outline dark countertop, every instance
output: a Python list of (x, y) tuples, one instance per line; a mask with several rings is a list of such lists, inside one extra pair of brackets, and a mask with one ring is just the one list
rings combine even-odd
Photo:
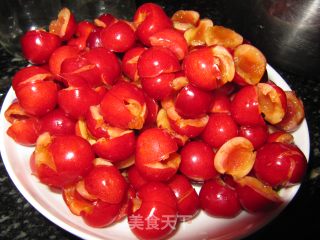
[[(285, 70), (280, 66), (275, 63), (271, 62), (271, 64), (297, 93), (302, 99), (305, 105), (306, 117), (309, 128), (311, 145), (308, 170), (300, 189), (297, 195), (284, 211), (274, 220), (262, 229), (246, 239), (251, 240), (256, 239), (263, 240), (282, 236), (288, 239), (310, 239), (319, 238), (320, 234), (320, 166), (319, 155), (320, 109), (319, 105), (320, 79), (319, 75), (299, 75)], [(79, 239), (59, 227), (55, 225), (44, 217), (27, 202), (14, 185), (8, 176), (2, 161), (0, 163), (0, 239), (70, 239)], [(220, 10), (223, 5), (223, 1), (212, 2), (208, 5), (209, 1), (198, 0), (193, 3), (181, 3), (177, 1), (167, 1), (166, 10), (171, 13), (178, 9), (194, 9), (200, 11), (202, 17), (208, 17), (214, 20), (216, 24), (226, 25), (230, 24), (228, 16), (222, 15)], [(11, 83), (3, 84), (8, 81), (20, 66), (24, 66), (26, 62), (22, 62), (12, 57), (0, 47), (0, 57), (1, 105), (5, 94)], [(156, 1), (165, 6), (166, 1)]]

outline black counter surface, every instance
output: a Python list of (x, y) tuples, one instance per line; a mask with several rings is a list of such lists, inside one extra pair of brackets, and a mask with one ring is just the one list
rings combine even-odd
[[(318, 73), (307, 73), (299, 74), (293, 73), (273, 62), (268, 62), (278, 72), (303, 100), (305, 106), (306, 116), (310, 134), (310, 140), (311, 146), (307, 173), (297, 194), (293, 200), (279, 216), (259, 231), (246, 238), (250, 240), (256, 239), (263, 240), (284, 238), (287, 239), (320, 239), (320, 183), (319, 136), (320, 114), (319, 100), (320, 90), (320, 78)], [(68, 239), (79, 239), (48, 220), (29, 204), (19, 192), (9, 177), (1, 160), (0, 163), (0, 239), (57, 239), (61, 240)], [(241, 29), (237, 29), (237, 24), (233, 23), (228, 15), (223, 11), (225, 10), (224, 1), (208, 1), (198, 0), (196, 1), (180, 3), (179, 1), (157, 1), (170, 14), (179, 9), (193, 9), (199, 11), (202, 17), (207, 17), (214, 20), (215, 23), (231, 27), (240, 32)], [(26, 65), (26, 62), (16, 59), (0, 48), (0, 71), (1, 91), (1, 104), (10, 85), (10, 81), (8, 81), (19, 68)], [(2, 84), (7, 81), (9, 84)]]

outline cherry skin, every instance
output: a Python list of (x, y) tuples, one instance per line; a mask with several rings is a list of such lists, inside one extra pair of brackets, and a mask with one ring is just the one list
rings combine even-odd
[(200, 205), (203, 210), (211, 216), (228, 218), (232, 218), (238, 215), (241, 211), (241, 207), (236, 190), (225, 183), (221, 179), (217, 178), (216, 179), (212, 179), (204, 183), (199, 193)]
[(207, 180), (214, 177), (218, 174), (215, 169), (214, 164), (214, 158), (215, 154), (209, 145), (203, 142), (199, 141), (192, 141), (187, 144), (182, 148), (181, 153), (181, 161), (180, 170), (184, 175), (193, 180), (198, 181), (202, 181)]
[(195, 118), (200, 117), (206, 114), (209, 110), (211, 106), (212, 100), (211, 94), (198, 88), (190, 84), (181, 89), (176, 98), (175, 103), (175, 108), (179, 115), (180, 114), (182, 117), (187, 118)]
[(46, 63), (49, 59), (53, 51), (60, 46), (61, 42), (61, 40), (57, 35), (53, 34), (40, 30), (30, 30), (23, 35), (21, 39), (21, 45), (23, 54), (25, 58), (29, 61), (34, 64), (42, 64)]
[(202, 134), (202, 139), (211, 146), (215, 148), (219, 148), (221, 146), (227, 141), (232, 138), (238, 136), (238, 126), (230, 115), (225, 113), (214, 113), (209, 116), (209, 120), (207, 125)]

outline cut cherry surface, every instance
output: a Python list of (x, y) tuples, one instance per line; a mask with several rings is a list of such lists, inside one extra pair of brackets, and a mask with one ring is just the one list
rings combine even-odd
[(245, 85), (255, 85), (260, 81), (266, 70), (266, 60), (263, 54), (255, 47), (251, 45), (247, 44), (242, 44), (235, 48), (233, 55), (235, 66), (236, 73), (235, 80), (238, 84)]
[(224, 174), (224, 173), (232, 175), (235, 178), (240, 178), (246, 176), (250, 172), (253, 167), (255, 161), (256, 155), (254, 148), (251, 142), (247, 139), (243, 137), (234, 137), (223, 144), (218, 150), (214, 158), (214, 164), (215, 168), (219, 173)]

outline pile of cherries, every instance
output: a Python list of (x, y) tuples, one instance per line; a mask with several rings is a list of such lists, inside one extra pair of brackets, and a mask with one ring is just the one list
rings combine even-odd
[[(284, 91), (268, 79), (265, 56), (238, 33), (225, 27), (214, 25), (210, 19), (200, 19), (199, 12), (188, 10), (179, 10), (170, 18), (157, 4), (145, 3), (138, 8), (131, 23), (108, 14), (103, 14), (93, 21), (76, 21), (69, 9), (65, 8), (60, 11), (57, 20), (51, 21), (48, 32), (42, 29), (26, 31), (21, 40), (22, 50), (25, 57), (32, 65), (19, 70), (12, 79), (12, 86), (17, 98), (5, 112), (6, 118), (11, 124), (6, 133), (19, 144), (36, 147), (29, 161), (32, 172), (42, 183), (61, 190), (65, 202), (73, 214), (81, 216), (88, 225), (95, 227), (106, 227), (127, 217), (130, 228), (137, 237), (143, 239), (155, 239), (164, 238), (173, 232), (180, 221), (187, 221), (195, 217), (201, 209), (213, 217), (231, 218), (236, 216), (243, 210), (253, 213), (274, 209), (282, 203), (278, 190), (300, 182), (306, 169), (307, 162), (305, 156), (294, 143), (293, 137), (290, 133), (297, 129), (304, 118), (304, 106), (293, 91)], [(194, 183), (202, 187), (198, 194), (193, 187)]]

